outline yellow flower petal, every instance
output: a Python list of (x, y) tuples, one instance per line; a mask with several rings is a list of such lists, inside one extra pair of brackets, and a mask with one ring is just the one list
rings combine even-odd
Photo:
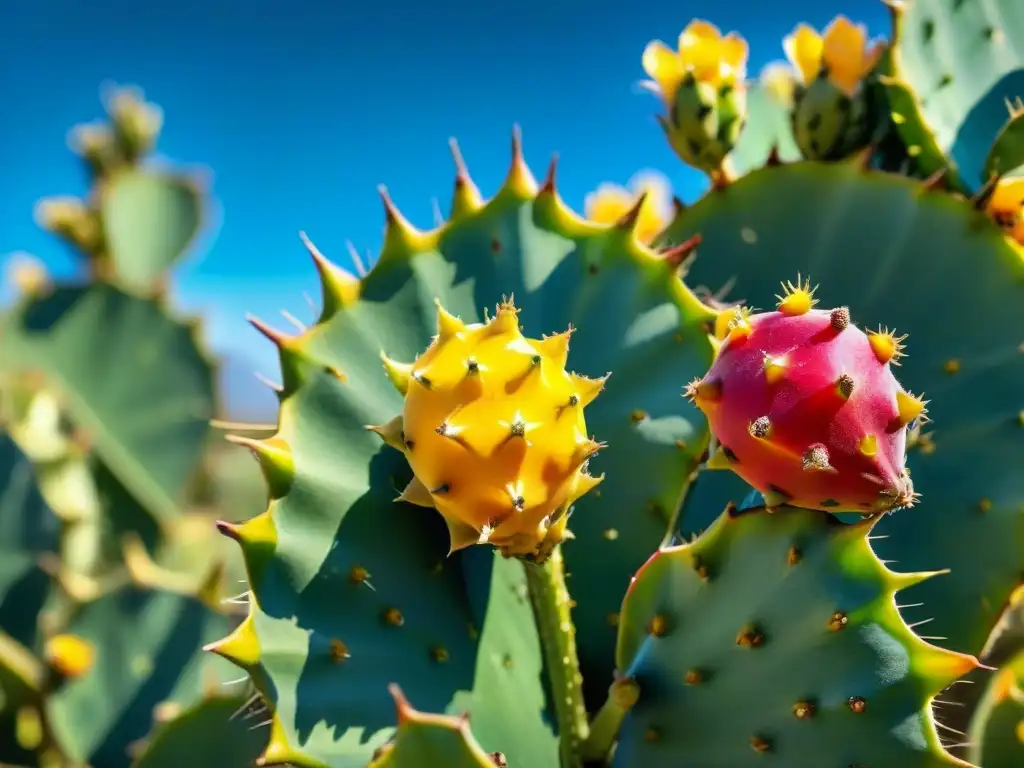
[(602, 224), (614, 224), (627, 212), (631, 209), (635, 200), (635, 194), (623, 187), (609, 183), (602, 183), (596, 191), (587, 195), (584, 202), (584, 209), (586, 217), (592, 221)]
[(641, 194), (646, 194), (637, 222), (636, 231), (638, 239), (645, 243), (650, 243), (668, 224), (671, 211), (672, 192), (668, 180), (660, 174), (649, 172), (637, 174), (629, 183), (634, 190), (633, 201)]
[(746, 67), (749, 51), (747, 41), (735, 32), (731, 32), (720, 42), (721, 72), (722, 78), (728, 82), (746, 79)]
[(850, 96), (862, 78), (865, 69), (867, 32), (863, 25), (855, 25), (845, 16), (839, 15), (830, 23), (823, 36), (823, 61), (828, 68), (830, 81)]
[(823, 51), (823, 40), (813, 28), (806, 24), (802, 23), (797, 25), (793, 32), (783, 40), (783, 46), (787, 57), (794, 68), (799, 74), (803, 84), (808, 85), (816, 79), (821, 66)]
[(658, 86), (667, 105), (673, 105), (684, 72), (682, 62), (678, 54), (660, 41), (653, 41), (646, 46), (642, 58), (642, 65), (645, 71)]
[(685, 70), (691, 70), (697, 80), (717, 84), (720, 79), (721, 45), (721, 34), (717, 27), (703, 20), (692, 20), (679, 37), (679, 57)]
[(652, 174), (638, 174), (631, 182), (632, 190), (612, 183), (602, 183), (596, 191), (586, 196), (584, 204), (585, 215), (588, 219), (597, 223), (609, 225), (616, 223), (634, 206), (640, 194), (647, 193), (640, 210), (636, 225), (636, 236), (643, 242), (648, 243), (667, 226), (668, 220), (665, 212), (671, 205), (671, 190), (666, 180)]
[(987, 211), (998, 224), (1013, 238), (1019, 243), (1024, 244), (1024, 178), (1016, 178), (999, 182), (996, 187), (987, 205)]

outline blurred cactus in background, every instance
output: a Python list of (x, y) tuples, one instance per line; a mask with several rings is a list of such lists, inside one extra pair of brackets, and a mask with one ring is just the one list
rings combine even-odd
[[(70, 143), (85, 163), (91, 184), (86, 199), (59, 197), (40, 201), (36, 213), (39, 224), (65, 241), (83, 261), (81, 279), (53, 281), (40, 262), (25, 254), (10, 260), (8, 278), (19, 295), (0, 320), (0, 417), (4, 426), (0, 523), (7, 531), (0, 582), (0, 701), (0, 762), (45, 765), (124, 765), (132, 759), (168, 762), (178, 728), (218, 734), (247, 699), (244, 683), (225, 690), (231, 668), (201, 652), (201, 645), (235, 627), (239, 608), (224, 597), (242, 589), (240, 563), (212, 527), (217, 517), (251, 515), (214, 491), (217, 454), (205, 452), (217, 406), (215, 395), (216, 363), (202, 345), (198, 320), (177, 317), (167, 301), (168, 272), (186, 253), (215, 209), (200, 179), (157, 164), (150, 159), (162, 122), (161, 112), (136, 90), (116, 89), (107, 95), (108, 122), (75, 128)], [(266, 732), (242, 726), (228, 762), (247, 766), (259, 752)]]
[[(707, 175), (707, 193), (685, 204), (654, 171), (596, 189), (578, 215), (559, 195), (555, 162), (539, 182), (525, 163), (518, 129), (505, 182), (485, 200), (453, 141), (456, 178), (449, 217), (430, 231), (414, 228), (383, 189), (385, 241), (374, 263), (351, 274), (303, 239), (323, 288), (318, 321), (293, 335), (253, 322), (277, 348), (282, 370), (277, 428), (228, 436), (253, 454), (265, 480), (267, 506), (255, 515), (223, 449), (210, 444), (215, 366), (198, 341), (198, 323), (176, 318), (166, 298), (168, 272), (195, 239), (210, 207), (202, 183), (147, 162), (161, 118), (132, 91), (109, 99), (110, 123), (77, 131), (76, 144), (95, 181), (88, 199), (43, 201), (39, 220), (84, 255), (86, 278), (61, 285), (25, 257), (10, 270), (21, 296), (2, 321), (4, 449), (0, 493), (4, 554), (0, 571), (0, 760), (23, 765), (285, 765), (345, 768), (635, 768), (835, 765), (881, 768), (1024, 765), (1024, 260), (1020, 96), (998, 88), (1024, 66), (1024, 7), (1008, 0), (890, 0), (890, 37), (871, 42), (863, 25), (840, 15), (819, 31), (797, 22), (759, 78), (747, 78), (747, 40), (696, 18), (673, 46), (655, 40), (637, 56), (660, 103), (663, 136), (680, 159)], [(960, 130), (997, 92), (999, 116)], [(222, 584), (241, 580), (244, 597), (226, 602)]]

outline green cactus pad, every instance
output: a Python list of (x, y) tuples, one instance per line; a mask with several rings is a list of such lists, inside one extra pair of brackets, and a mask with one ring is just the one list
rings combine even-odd
[(47, 699), (48, 719), (60, 745), (71, 759), (97, 765), (122, 766), (128, 764), (127, 745), (146, 736), (151, 730), (155, 708), (169, 701), (186, 707), (196, 701), (205, 689), (216, 690), (238, 674), (230, 665), (201, 651), (203, 645), (231, 630), (233, 620), (214, 611), (196, 597), (130, 585), (81, 606), (67, 631), (88, 641), (95, 649), (95, 664), (85, 675), (68, 683)]
[(147, 737), (145, 746), (132, 764), (133, 768), (180, 768), (187, 765), (196, 768), (251, 768), (266, 746), (270, 730), (264, 723), (265, 715), (248, 707), (248, 697), (218, 695), (200, 701), (158, 725), (151, 736)]
[(912, 90), (914, 101), (903, 114), (918, 113), (906, 119), (906, 141), (912, 141), (922, 128), (933, 135), (937, 146), (919, 145), (930, 154), (936, 148), (951, 159), (969, 188), (976, 189), (985, 181), (982, 171), (991, 146), (1008, 118), (1006, 100), (1015, 101), (1024, 94), (1024, 63), (1021, 46), (1024, 36), (1024, 5), (1016, 0), (915, 0), (905, 3), (890, 0), (895, 9), (894, 38), (898, 40), (894, 62), (894, 75)]
[(101, 187), (101, 215), (107, 250), (114, 280), (123, 287), (132, 291), (147, 292), (159, 286), (168, 271), (185, 254), (204, 224), (204, 195), (196, 181), (190, 178), (147, 168), (126, 168), (118, 172)]
[(845, 525), (829, 514), (783, 506), (771, 512), (757, 506), (739, 513), (730, 507), (692, 544), (659, 550), (638, 573), (624, 599), (616, 657), (618, 668), (639, 685), (640, 697), (623, 724), (613, 766), (760, 765), (773, 759), (788, 766), (853, 765), (900, 768), (965, 764), (943, 752), (932, 718), (930, 700), (952, 681), (977, 665), (975, 658), (941, 650), (917, 638), (898, 613), (894, 594), (932, 574), (896, 574), (875, 557), (869, 544), (870, 524)]
[(788, 107), (763, 84), (753, 84), (748, 87), (747, 98), (747, 119), (735, 147), (729, 157), (733, 170), (740, 175), (762, 166), (774, 150), (782, 161), (797, 161), (801, 156), (793, 136)]
[(174, 518), (186, 488), (197, 469), (214, 409), (213, 369), (196, 342), (194, 330), (170, 317), (158, 302), (132, 297), (104, 283), (85, 287), (57, 286), (49, 297), (21, 302), (6, 323), (0, 353), (8, 367), (42, 370), (60, 394), (74, 422), (86, 434), (100, 458), (155, 519)]
[(997, 137), (990, 150), (985, 162), (982, 177), (987, 179), (994, 175), (1004, 176), (1009, 175), (1018, 176), (1024, 168), (1024, 109), (1019, 99), (1015, 104), (1010, 106), (1010, 116)]
[(974, 716), (968, 734), (970, 746), (968, 757), (971, 762), (984, 768), (1018, 768), (1024, 764), (1024, 651), (995, 674)]
[(368, 768), (491, 768), (508, 765), (503, 756), (487, 754), (473, 737), (468, 718), (427, 714), (415, 710), (406, 700), (398, 686), (391, 685), (390, 691), (397, 705), (398, 723), (393, 740), (378, 751)]
[[(38, 487), (35, 468), (9, 435), (0, 433), (0, 627), (15, 643), (32, 648), (35, 643), (37, 617), (45, 602), (51, 579), (41, 568), (40, 557), (57, 553), (60, 529), (58, 521), (43, 499)], [(0, 651), (0, 667), (6, 666), (6, 654)]]
[[(255, 444), (274, 499), (268, 512), (233, 531), (242, 543), (256, 601), (243, 633), (221, 650), (255, 673), (256, 682), (276, 704), (278, 719), (269, 757), (306, 764), (360, 767), (394, 724), (386, 686), (393, 681), (430, 712), (470, 711), (477, 737), (487, 749), (502, 749), (514, 765), (543, 765), (553, 759), (556, 745), (541, 717), (540, 655), (520, 563), (465, 553), (448, 558), (448, 535), (437, 512), (393, 502), (412, 475), (401, 456), (365, 427), (387, 423), (404, 405), (385, 377), (379, 354), (410, 361), (426, 348), (436, 330), (435, 298), (466, 322), (482, 320), (482, 312), (513, 292), (525, 334), (535, 337), (575, 326), (568, 367), (591, 377), (618, 371), (585, 413), (590, 434), (610, 445), (590, 466), (617, 470), (579, 502), (568, 525), (577, 538), (564, 547), (584, 673), (601, 699), (612, 677), (613, 615), (630, 576), (662, 540), (689, 474), (708, 441), (702, 419), (681, 400), (679, 387), (708, 366), (713, 351), (704, 325), (713, 315), (677, 280), (674, 264), (681, 252), (663, 260), (638, 243), (628, 224), (606, 228), (580, 220), (558, 199), (551, 181), (540, 190), (526, 167), (517, 141), (511, 170), (501, 191), (484, 206), (465, 169), (460, 167), (452, 221), (436, 232), (418, 232), (387, 202), (387, 229), (382, 254), (370, 273), (358, 281), (313, 251), (324, 287), (324, 313), (318, 324), (296, 338), (267, 331), (280, 347), (284, 384), (278, 435)], [(381, 620), (391, 607), (405, 620), (400, 627)], [(473, 643), (466, 627), (476, 617), (481, 639)], [(352, 579), (364, 569), (373, 588)], [(443, 664), (433, 658), (444, 647)]]
[[(667, 232), (676, 243), (701, 233), (703, 255), (691, 267), (688, 279), (715, 289), (736, 277), (735, 295), (752, 307), (773, 308), (780, 281), (802, 274), (820, 287), (815, 295), (823, 307), (848, 305), (855, 323), (863, 327), (889, 326), (908, 336), (906, 355), (895, 372), (904, 387), (929, 399), (929, 422), (907, 456), (915, 488), (923, 497), (915, 507), (885, 517), (875, 547), (881, 557), (913, 570), (951, 568), (957, 578), (925, 583), (908, 593), (906, 603), (925, 603), (907, 615), (918, 621), (934, 617), (925, 634), (945, 638), (943, 646), (977, 655), (1024, 570), (1024, 476), (1012, 469), (1024, 445), (1020, 383), (1024, 374), (1024, 359), (1019, 346), (1024, 335), (1024, 260), (996, 227), (967, 203), (906, 178), (862, 170), (855, 162), (829, 165), (802, 162), (753, 172), (729, 187), (712, 193), (681, 214)], [(721, 510), (727, 497), (712, 505)]]

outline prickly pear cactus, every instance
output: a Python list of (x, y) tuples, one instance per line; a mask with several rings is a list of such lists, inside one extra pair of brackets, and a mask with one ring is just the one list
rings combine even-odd
[(501, 753), (486, 754), (478, 744), (470, 731), (468, 718), (433, 715), (417, 711), (408, 702), (397, 686), (390, 686), (390, 692), (396, 701), (398, 725), (393, 739), (375, 753), (368, 768), (413, 768), (430, 765), (443, 765), (455, 768), (492, 768), (509, 765)]
[(892, 572), (874, 554), (868, 540), (874, 521), (847, 526), (825, 512), (783, 506), (776, 508), (727, 509), (694, 543), (658, 550), (637, 574), (624, 599), (616, 656), (618, 669), (639, 688), (637, 700), (622, 724), (613, 766), (758, 765), (771, 757), (793, 766), (816, 765), (931, 766), (962, 764), (941, 749), (929, 703), (950, 683), (978, 665), (973, 657), (945, 651), (918, 638), (898, 614), (896, 593), (935, 574)]
[[(279, 348), (284, 378), (278, 434), (250, 444), (263, 465), (273, 496), (268, 513), (227, 531), (242, 543), (254, 596), (244, 628), (215, 649), (248, 669), (276, 712), (268, 760), (362, 767), (395, 725), (386, 685), (392, 681), (432, 712), (469, 710), (476, 736), (487, 751), (503, 751), (511, 765), (552, 765), (557, 753), (537, 678), (542, 656), (528, 596), (568, 610), (567, 597), (526, 584), (532, 568), (551, 569), (554, 562), (527, 566), (476, 545), (447, 558), (452, 546), (488, 538), (511, 551), (542, 554), (569, 529), (575, 538), (564, 548), (564, 566), (574, 586), (572, 619), (551, 622), (549, 646), (568, 648), (573, 635), (593, 700), (600, 702), (612, 674), (613, 619), (630, 575), (666, 536), (673, 511), (708, 437), (696, 410), (679, 401), (677, 386), (707, 368), (713, 352), (705, 324), (714, 316), (676, 277), (676, 268), (689, 248), (658, 254), (635, 236), (638, 208), (614, 225), (596, 225), (572, 213), (556, 194), (553, 171), (540, 187), (525, 166), (517, 138), (510, 173), (498, 194), (485, 204), (460, 162), (451, 220), (437, 231), (418, 232), (387, 202), (387, 232), (381, 257), (365, 277), (349, 276), (312, 249), (324, 287), (324, 313), (317, 324), (296, 338), (266, 330)], [(577, 693), (553, 702), (562, 728), (586, 729)], [(609, 446), (590, 459), (590, 474), (599, 478), (606, 452), (619, 477), (579, 496), (594, 483), (579, 471), (598, 445), (591, 436)], [(499, 303), (514, 294), (519, 315), (506, 305), (483, 325), (482, 311)], [(658, 386), (643, 371), (652, 365), (671, 372)], [(395, 663), (383, 679), (377, 659), (386, 650)], [(578, 670), (563, 674), (567, 690), (578, 690)], [(429, 501), (442, 513), (416, 508), (407, 501)], [(388, 385), (388, 371), (406, 395)], [(470, 498), (487, 504), (469, 509)]]
[(897, 95), (893, 103), (899, 117), (898, 126), (907, 144), (918, 148), (933, 168), (950, 167), (967, 190), (974, 191), (989, 181), (989, 172), (1008, 174), (1024, 163), (1024, 154), (1013, 150), (996, 163), (989, 162), (992, 146), (1005, 127), (1020, 116), (1006, 106), (1015, 103), (1024, 93), (1024, 65), (1020, 50), (1024, 25), (1024, 6), (1012, 0), (973, 2), (966, 0), (888, 0), (892, 11), (896, 55), (887, 84)]
[(1021, 765), (1024, 760), (1024, 651), (997, 671), (989, 684), (981, 703), (976, 710), (968, 734), (969, 746), (969, 759), (976, 765), (986, 768), (1010, 768)]
[[(924, 618), (931, 618), (928, 635), (943, 637), (946, 648), (979, 654), (1024, 566), (1024, 481), (1005, 467), (1020, 455), (1021, 426), (1016, 383), (1024, 372), (1024, 358), (1018, 349), (1024, 318), (1020, 293), (1024, 262), (1002, 232), (969, 203), (919, 182), (865, 169), (857, 161), (838, 164), (797, 163), (759, 169), (683, 211), (668, 231), (668, 242), (684, 242), (699, 232), (703, 251), (716, 257), (695, 260), (688, 279), (715, 287), (735, 278), (735, 290), (754, 308), (775, 305), (773, 277), (780, 268), (812, 276), (819, 286), (816, 296), (825, 306), (848, 306), (852, 321), (871, 329), (887, 323), (907, 349), (898, 369), (905, 390), (929, 399), (930, 424), (908, 434), (908, 468), (914, 489), (924, 495), (914, 508), (886, 517), (878, 526), (877, 553), (905, 568), (926, 570), (949, 568), (957, 575), (943, 584), (925, 583), (908, 592), (907, 602), (924, 602)], [(939, 296), (956, 296), (958, 310), (941, 313)], [(687, 530), (698, 530), (709, 521), (687, 522)], [(729, 499), (704, 500), (718, 507)], [(871, 347), (861, 346), (870, 362)]]

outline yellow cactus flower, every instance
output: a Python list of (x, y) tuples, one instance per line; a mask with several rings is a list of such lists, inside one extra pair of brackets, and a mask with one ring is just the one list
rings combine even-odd
[(52, 637), (46, 644), (46, 658), (51, 667), (65, 677), (74, 678), (84, 675), (92, 668), (95, 660), (95, 649), (93, 645), (83, 638), (69, 634), (62, 634)]
[(884, 40), (875, 41), (869, 45), (865, 25), (852, 23), (845, 15), (836, 16), (820, 36), (810, 25), (801, 23), (783, 40), (783, 46), (788, 59), (792, 63), (804, 85), (809, 85), (816, 80), (823, 64), (827, 68), (829, 81), (848, 96), (852, 96), (860, 82), (874, 69), (885, 48)]
[(987, 205), (987, 211), (994, 221), (1006, 231), (1007, 235), (1024, 246), (1024, 178), (1016, 178), (999, 181)]
[(670, 222), (672, 207), (672, 195), (670, 183), (660, 174), (647, 172), (635, 175), (625, 187), (610, 183), (603, 183), (593, 192), (587, 195), (584, 202), (585, 215), (589, 220), (602, 224), (614, 224), (632, 209), (641, 193), (647, 194), (641, 207), (635, 230), (638, 239), (649, 244)]
[(671, 106), (686, 73), (691, 72), (696, 80), (718, 86), (737, 83), (745, 79), (748, 54), (748, 43), (734, 31), (723, 37), (716, 26), (706, 21), (695, 19), (681, 33), (678, 42), (678, 50), (674, 51), (660, 40), (653, 41), (646, 46), (642, 59), (643, 68), (654, 83), (666, 103)]

